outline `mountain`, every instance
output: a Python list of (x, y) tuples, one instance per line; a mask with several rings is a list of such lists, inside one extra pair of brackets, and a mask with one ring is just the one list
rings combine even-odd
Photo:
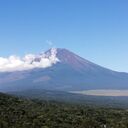
[[(90, 89), (128, 89), (128, 73), (123, 73), (110, 70), (93, 63), (73, 53), (66, 49), (62, 49), (58, 48), (56, 50), (56, 56), (58, 60), (58, 62), (53, 64), (52, 66), (45, 68), (35, 68), (27, 70), (19, 71), (5, 72), (1, 72), (0, 75), (0, 90), (3, 91), (19, 91), (29, 89), (45, 89), (49, 90), (70, 91), (78, 91)], [(31, 63), (35, 62), (39, 62), (41, 61), (41, 57), (45, 55), (46, 59), (50, 57), (52, 53), (52, 49), (51, 49), (42, 54), (38, 55)]]

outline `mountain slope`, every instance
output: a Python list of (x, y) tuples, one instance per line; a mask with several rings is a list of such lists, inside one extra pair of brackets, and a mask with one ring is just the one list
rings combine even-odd
[[(65, 49), (57, 49), (57, 53), (56, 56), (59, 60), (59, 62), (47, 68), (37, 68), (29, 70), (23, 71), (8, 72), (0, 73), (0, 90), (5, 91), (15, 91), (20, 90), (18, 91), (29, 89), (43, 89), (54, 90), (71, 91), (75, 91), (89, 89), (128, 89), (128, 74), (126, 73), (122, 73), (113, 71), (102, 67), (82, 58), (75, 54)], [(46, 57), (48, 57), (52, 54), (50, 49), (45, 54)], [(38, 57), (35, 61), (40, 61), (40, 57)]]

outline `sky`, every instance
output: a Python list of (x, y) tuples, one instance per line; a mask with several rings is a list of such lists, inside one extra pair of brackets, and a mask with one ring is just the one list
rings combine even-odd
[(128, 0), (1, 0), (0, 3), (0, 57), (6, 57), (12, 55), (16, 55), (23, 56), (29, 53), (36, 54), (45, 51), (51, 47), (64, 48), (68, 49), (85, 58), (95, 63), (100, 65), (117, 71), (124, 72), (128, 72)]

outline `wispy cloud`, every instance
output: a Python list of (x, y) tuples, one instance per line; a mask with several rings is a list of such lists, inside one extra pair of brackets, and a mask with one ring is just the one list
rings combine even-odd
[(52, 66), (52, 65), (57, 63), (59, 61), (56, 55), (57, 54), (57, 50), (54, 48), (52, 48), (50, 52), (50, 54), (48, 57), (45, 53), (43, 54), (38, 55), (30, 54), (25, 55), (23, 58), (21, 58), (17, 56), (11, 56), (7, 58), (1, 57), (0, 58), (0, 72), (4, 72), (17, 71), (27, 70), (37, 68), (46, 68)]
[(46, 42), (50, 47), (54, 45), (52, 41), (50, 40), (46, 40)]

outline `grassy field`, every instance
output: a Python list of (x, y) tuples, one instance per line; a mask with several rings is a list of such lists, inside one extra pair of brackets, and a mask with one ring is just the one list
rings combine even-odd
[(128, 96), (128, 90), (87, 90), (83, 91), (75, 91), (71, 92), (74, 93), (86, 95), (100, 96)]

